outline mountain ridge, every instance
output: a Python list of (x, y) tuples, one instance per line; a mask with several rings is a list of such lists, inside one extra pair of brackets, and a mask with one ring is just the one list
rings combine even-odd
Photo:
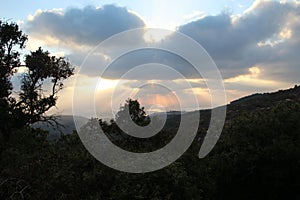
[[(257, 110), (268, 109), (283, 101), (296, 101), (300, 102), (300, 86), (296, 85), (292, 88), (283, 90), (279, 90), (275, 92), (257, 93), (243, 97), (233, 101), (226, 105), (227, 107), (226, 120), (233, 118), (240, 112), (253, 112)], [(58, 139), (62, 133), (65, 134), (72, 134), (76, 129), (74, 122), (74, 117), (71, 115), (62, 115), (58, 118), (58, 122), (64, 126), (57, 129), (51, 126), (44, 122), (40, 122), (33, 125), (34, 128), (40, 128), (49, 132), (48, 140), (53, 140)], [(165, 128), (174, 128), (179, 124), (181, 115), (177, 113), (187, 114), (199, 111), (201, 114), (201, 118), (200, 125), (207, 126), (210, 117), (211, 109), (206, 109), (202, 110), (197, 110), (188, 112), (174, 111), (167, 113), (167, 120)], [(88, 118), (81, 116), (75, 116), (80, 123), (78, 126), (80, 127), (88, 122)], [(153, 113), (149, 116), (155, 116), (159, 115), (159, 113)]]

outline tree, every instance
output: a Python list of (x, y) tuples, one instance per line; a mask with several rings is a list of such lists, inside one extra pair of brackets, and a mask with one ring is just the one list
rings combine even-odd
[(15, 49), (21, 49), (25, 48), (25, 43), (27, 40), (27, 36), (22, 33), (19, 29), (18, 24), (5, 22), (0, 21), (0, 86), (1, 84), (0, 97), (1, 99), (8, 98), (11, 93), (12, 87), (10, 80), (11, 76), (16, 72), (16, 68), (20, 67), (20, 53)]
[(21, 91), (18, 96), (12, 95), (13, 87), (12, 88), (11, 78), (21, 65), (20, 60), (20, 51), (25, 48), (25, 42), (27, 41), (27, 37), (19, 28), (17, 24), (0, 21), (0, 86), (0, 110), (1, 114), (0, 119), (0, 133), (3, 137), (4, 141), (8, 141), (11, 129), (24, 127), (39, 121), (56, 122), (54, 117), (45, 115), (47, 111), (55, 105), (58, 98), (57, 94), (63, 87), (63, 81), (73, 75), (74, 69), (69, 62), (62, 57), (57, 58), (41, 48), (25, 56), (25, 64), (26, 72), (22, 74), (21, 87)]
[(149, 124), (150, 123), (150, 119), (149, 117), (144, 110), (144, 107), (140, 107), (138, 100), (128, 99), (124, 105), (120, 107), (120, 111), (116, 114), (116, 120), (118, 124), (121, 123), (126, 123), (128, 114), (129, 112), (129, 115), (132, 121), (136, 123), (137, 125), (141, 126), (145, 126)]
[(3, 22), (0, 19), (0, 86), (1, 84), (0, 91), (0, 113), (1, 111), (0, 120), (0, 133), (2, 133), (5, 140), (9, 139), (8, 138), (8, 134), (10, 127), (9, 121), (13, 121), (11, 119), (12, 108), (11, 105), (14, 100), (10, 95), (12, 90), (12, 84), (10, 80), (13, 75), (18, 67), (20, 67), (20, 54), (17, 50), (22, 50), (25, 46), (25, 42), (27, 41), (27, 37), (19, 28), (17, 24), (13, 23)]
[[(28, 70), (23, 76), (22, 80), (20, 98), (20, 102), (18, 102), (18, 108), (22, 110), (22, 112), (25, 116), (25, 124), (32, 124), (38, 121), (44, 120), (48, 120), (50, 118), (43, 115), (49, 110), (49, 109), (56, 105), (57, 97), (58, 92), (63, 88), (63, 83), (62, 81), (73, 75), (73, 69), (70, 64), (63, 57), (57, 58), (54, 56), (49, 56), (49, 51), (43, 51), (41, 47), (38, 50), (26, 56), (25, 63)], [(50, 87), (50, 91), (44, 91), (44, 87), (47, 83), (48, 80)]]

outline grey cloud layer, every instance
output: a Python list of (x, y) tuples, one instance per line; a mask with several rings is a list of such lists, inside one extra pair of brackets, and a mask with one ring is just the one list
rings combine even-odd
[(273, 1), (260, 3), (254, 10), (252, 10), (233, 21), (232, 17), (225, 13), (215, 16), (209, 16), (182, 26), (177, 30), (188, 35), (203, 45), (210, 54), (216, 59), (227, 59), (229, 56), (236, 59), (240, 58), (244, 52), (252, 48), (257, 47), (257, 43), (269, 38), (274, 34), (278, 33), (285, 24), (287, 18), (287, 14), (291, 11), (291, 7), (288, 5), (283, 5)]
[[(239, 16), (231, 16), (225, 13), (215, 16), (209, 16), (187, 24), (180, 26), (178, 31), (190, 36), (202, 45), (212, 57), (221, 71), (222, 75), (226, 78), (248, 73), (248, 68), (258, 64), (264, 71), (264, 77), (270, 79), (276, 79), (293, 83), (298, 82), (300, 73), (299, 67), (300, 59), (298, 55), (300, 48), (300, 7), (296, 4), (287, 3), (283, 4), (275, 1), (263, 2), (256, 1), (251, 9)], [(114, 34), (133, 28), (144, 27), (144, 22), (137, 16), (127, 11), (127, 9), (109, 5), (102, 8), (87, 7), (83, 9), (69, 9), (64, 14), (60, 14), (53, 12), (44, 12), (34, 17), (35, 18), (27, 23), (29, 34), (50, 35), (64, 41), (72, 40), (76, 43), (92, 46)], [(142, 64), (153, 60), (168, 65), (181, 72), (186, 76), (191, 78), (194, 74), (188, 66), (188, 64), (163, 52), (150, 53), (140, 52), (140, 53), (129, 55), (128, 59), (123, 58), (113, 64), (107, 76), (109, 78), (118, 78), (122, 74), (126, 72), (137, 64)], [(80, 65), (79, 59), (84, 57), (83, 52), (73, 50), (72, 54), (68, 56)], [(90, 64), (96, 63), (94, 68), (101, 67), (109, 62), (98, 57), (94, 60), (89, 60)], [(285, 30), (291, 32), (289, 36), (285, 36), (282, 32)], [(172, 35), (165, 39), (172, 43)], [(92, 72), (87, 70), (86, 74), (91, 75), (96, 75)], [(144, 42), (138, 38), (132, 38), (138, 42)], [(108, 47), (107, 52), (113, 52), (112, 48)]]
[[(299, 36), (300, 24), (299, 22), (300, 10), (299, 6), (295, 4), (283, 4), (273, 1), (267, 2), (256, 2), (254, 7), (247, 12), (233, 20), (233, 18), (225, 13), (215, 16), (209, 16), (194, 22), (179, 27), (178, 31), (183, 32), (202, 44), (215, 61), (218, 66), (222, 71), (222, 75), (226, 78), (246, 73), (249, 67), (256, 65), (266, 65), (265, 70), (277, 70), (284, 74), (279, 78), (284, 79), (288, 77), (289, 81), (294, 82), (298, 80), (299, 74), (299, 65), (294, 65), (300, 62), (299, 57), (295, 55), (295, 52), (299, 52), (300, 48)], [(291, 30), (291, 38), (280, 38), (279, 35), (286, 28)], [(271, 45), (260, 46), (257, 44), (261, 42), (269, 42)], [(277, 43), (272, 46), (272, 42)], [(293, 76), (287, 76), (288, 73)], [(294, 21), (297, 17), (298, 21)]]
[[(167, 79), (171, 80), (180, 78), (177, 73), (182, 74), (187, 77), (194, 78), (200, 78), (197, 72), (193, 66), (186, 60), (178, 55), (172, 53), (167, 51), (149, 48), (130, 52), (127, 54), (123, 55), (111, 63), (108, 67), (103, 76), (107, 78), (121, 78), (124, 72), (129, 72), (127, 78), (130, 79), (156, 79), (160, 80)], [(134, 73), (130, 74), (131, 69), (135, 70)]]
[(137, 16), (129, 12), (126, 8), (118, 7), (111, 5), (106, 5), (101, 8), (97, 8), (90, 6), (88, 6), (82, 9), (73, 8), (69, 9), (63, 14), (57, 12), (45, 11), (35, 16), (33, 20), (28, 22), (27, 29), (30, 33), (42, 35), (48, 35), (56, 37), (62, 40), (71, 41), (81, 44), (85, 44), (94, 45), (115, 34), (130, 29), (144, 27), (144, 22)]

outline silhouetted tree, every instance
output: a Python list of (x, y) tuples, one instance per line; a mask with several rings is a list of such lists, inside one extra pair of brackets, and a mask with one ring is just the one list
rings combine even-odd
[(8, 138), (8, 134), (10, 127), (11, 115), (12, 111), (11, 104), (15, 100), (11, 97), (10, 97), (12, 89), (12, 84), (10, 80), (12, 76), (16, 71), (17, 68), (20, 67), (20, 55), (19, 50), (23, 49), (27, 40), (27, 36), (20, 31), (17, 24), (13, 23), (3, 22), (0, 19), (0, 86), (1, 84), (0, 91), (0, 131), (6, 141)]
[[(20, 98), (20, 102), (17, 103), (19, 109), (21, 109), (25, 116), (25, 123), (30, 124), (43, 120), (47, 120), (50, 118), (43, 115), (47, 112), (51, 107), (56, 106), (57, 94), (63, 87), (63, 81), (69, 77), (73, 74), (73, 69), (70, 64), (63, 57), (57, 58), (54, 56), (49, 56), (49, 51), (43, 51), (40, 47), (38, 50), (26, 56), (25, 63), (28, 70), (23, 76), (22, 80)], [(47, 82), (51, 81), (50, 84), (50, 91), (44, 91), (44, 86)]]
[[(0, 93), (0, 135), (3, 136), (4, 141), (7, 141), (12, 128), (19, 128), (40, 121), (49, 121), (56, 122), (54, 116), (45, 116), (45, 113), (51, 108), (56, 105), (57, 98), (57, 94), (63, 87), (63, 81), (72, 75), (74, 70), (68, 61), (61, 57), (50, 56), (48, 51), (43, 51), (41, 47), (36, 51), (31, 53), (25, 57), (25, 65), (23, 65), (26, 69), (22, 76), (21, 87), (21, 91), (17, 99), (15, 95), (11, 95), (13, 89), (11, 81), (11, 77), (16, 73), (17, 69), (21, 66), (20, 59), (20, 51), (25, 47), (25, 43), (27, 40), (27, 36), (22, 33), (17, 24), (0, 21), (0, 86), (1, 84)], [(50, 86), (50, 90), (46, 90), (46, 86)]]
[(116, 119), (117, 123), (126, 123), (127, 117), (129, 112), (129, 115), (132, 121), (136, 123), (136, 124), (140, 126), (144, 126), (150, 123), (150, 119), (149, 117), (144, 110), (144, 107), (140, 107), (138, 100), (128, 99), (124, 105), (120, 107), (120, 111), (116, 114)]

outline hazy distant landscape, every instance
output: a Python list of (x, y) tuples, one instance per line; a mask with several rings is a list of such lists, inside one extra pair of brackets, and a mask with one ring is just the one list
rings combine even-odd
[(32, 125), (32, 127), (36, 128), (40, 128), (49, 132), (47, 138), (50, 141), (56, 140), (60, 138), (61, 134), (67, 135), (72, 134), (75, 130), (76, 132), (76, 125), (75, 127), (74, 117), (78, 123), (79, 120), (78, 128), (82, 127), (83, 125), (87, 123), (89, 119), (81, 116), (62, 115), (57, 117), (57, 122), (60, 124), (57, 126), (53, 126), (47, 122), (38, 122)]
[[(243, 97), (232, 102), (227, 106), (227, 120), (235, 117), (238, 113), (249, 112), (254, 112), (260, 110), (267, 110), (281, 102), (300, 101), (300, 86), (296, 86), (290, 89), (269, 93), (259, 93)], [(74, 116), (63, 115), (58, 117), (58, 123), (63, 126), (55, 128), (46, 122), (39, 122), (33, 125), (34, 128), (40, 128), (49, 132), (48, 138), (51, 140), (60, 138), (60, 134), (70, 134), (77, 130), (74, 123)], [(167, 119), (165, 128), (171, 128), (180, 123), (180, 117), (181, 113), (188, 115), (189, 112), (171, 111), (167, 113)], [(81, 122), (78, 125), (79, 128), (86, 124), (89, 119), (85, 117), (79, 116), (75, 116), (77, 122)], [(200, 110), (201, 116), (207, 121), (208, 121), (210, 110), (206, 109), (207, 110)], [(161, 113), (154, 113), (149, 117), (159, 116)]]

